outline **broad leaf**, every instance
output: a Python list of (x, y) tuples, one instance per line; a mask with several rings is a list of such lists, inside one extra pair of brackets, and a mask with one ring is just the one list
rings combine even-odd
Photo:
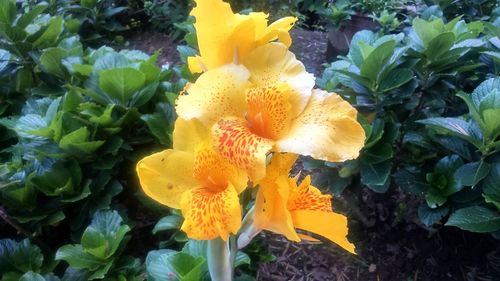
[(451, 214), (446, 224), (448, 226), (455, 226), (461, 229), (470, 231), (475, 232), (492, 232), (500, 230), (500, 215), (496, 212), (484, 207), (480, 206), (473, 206), (464, 208), (457, 210)]

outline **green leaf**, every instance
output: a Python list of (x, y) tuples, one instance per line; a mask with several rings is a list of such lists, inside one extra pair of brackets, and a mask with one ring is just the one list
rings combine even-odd
[(374, 50), (370, 54), (364, 61), (361, 67), (360, 71), (360, 75), (367, 78), (372, 82), (377, 81), (378, 74), (379, 74), (391, 57), (394, 51), (396, 45), (395, 41), (391, 40), (384, 43), (379, 46)]
[(153, 228), (152, 233), (155, 234), (160, 231), (172, 230), (176, 230), (180, 229), (183, 220), (180, 216), (174, 215), (170, 215), (160, 219)]
[(145, 82), (145, 75), (141, 72), (137, 70), (132, 68), (127, 67), (125, 68), (120, 68), (105, 70), (101, 72), (99, 80), (99, 85), (101, 89), (113, 98), (119, 101), (122, 105), (126, 105), (128, 101), (132, 98), (133, 94), (142, 88)]
[[(6, 240), (0, 240), (0, 265), (6, 262), (11, 266), (19, 271), (23, 272), (34, 271), (40, 271), (42, 266), (44, 257), (40, 249), (36, 246), (31, 244), (31, 243), (28, 239), (18, 242), (8, 239)], [(0, 269), (0, 273), (4, 270)]]
[(63, 30), (63, 18), (60, 16), (55, 16), (57, 17), (52, 17), (50, 21), (47, 24), (47, 28), (41, 36), (36, 39), (33, 43), (33, 46), (41, 49), (50, 47), (56, 44), (57, 41), (59, 37)]
[(454, 43), (455, 39), (453, 32), (445, 32), (447, 33), (442, 33), (437, 36), (430, 41), (426, 50), (425, 53), (427, 57), (430, 61), (437, 61), (443, 58), (444, 55), (450, 50)]
[(455, 226), (463, 230), (483, 233), (488, 232), (492, 232), (500, 230), (500, 217), (498, 213), (491, 210), (487, 208), (480, 206), (472, 206), (465, 208), (459, 209), (452, 213), (449, 218), (445, 225), (450, 226)]
[(409, 69), (394, 69), (380, 82), (379, 89), (380, 91), (385, 92), (393, 90), (400, 87), (408, 82), (414, 78), (414, 76), (413, 72)]
[(365, 164), (376, 164), (392, 158), (393, 156), (393, 152), (392, 145), (388, 143), (384, 142), (380, 142), (375, 145), (369, 149), (363, 151), (361, 158), (362, 163)]
[(250, 257), (245, 253), (241, 251), (238, 251), (235, 258), (234, 266), (237, 267), (243, 265), (250, 265), (251, 261)]
[(84, 248), (80, 245), (65, 245), (57, 250), (55, 258), (57, 260), (63, 260), (67, 262), (71, 266), (76, 268), (92, 270), (97, 270), (100, 266), (106, 265), (106, 261), (105, 261), (94, 256), (89, 253), (85, 252)]
[(484, 194), (485, 195), (492, 200), (500, 203), (500, 163), (496, 163), (491, 165), (490, 171), (488, 175), (484, 180), (482, 185)]
[(368, 165), (363, 164), (360, 171), (361, 175), (361, 182), (367, 186), (375, 192), (382, 193), (386, 192), (389, 186), (390, 177), (389, 176), (391, 171), (392, 165), (392, 161), (388, 160), (380, 163), (374, 164), (366, 164)]
[(104, 259), (107, 257), (107, 253), (109, 246), (108, 242), (104, 234), (97, 230), (91, 227), (87, 227), (82, 236), (81, 240), (81, 244), (85, 251), (100, 259)]
[(105, 141), (88, 141), (89, 133), (87, 127), (82, 127), (62, 137), (58, 145), (63, 149), (73, 153), (77, 155), (80, 153), (86, 154), (90, 154), (96, 151)]
[(170, 145), (172, 141), (172, 125), (175, 120), (175, 114), (173, 109), (171, 105), (163, 102), (157, 104), (155, 109), (155, 113), (151, 114), (145, 114), (141, 116), (141, 119), (146, 122), (146, 124), (151, 132), (161, 144), (166, 145)]
[[(39, 4), (31, 8), (32, 9), (28, 12), (23, 14), (18, 18), (16, 22), (16, 26), (21, 28), (25, 28), (30, 24), (31, 24), (36, 17), (45, 11), (45, 10), (48, 6), (47, 4), (43, 2)], [(0, 4), (1, 7), (3, 5), (1, 4)]]
[(434, 208), (430, 208), (425, 204), (421, 204), (418, 209), (418, 215), (423, 224), (429, 227), (433, 225), (444, 218), (449, 212), (450, 211), (448, 207), (443, 206), (443, 207)]
[(427, 125), (436, 130), (438, 133), (447, 134), (461, 138), (465, 140), (479, 148), (482, 146), (482, 140), (475, 133), (470, 123), (458, 118), (454, 118), (446, 117), (447, 118), (439, 117), (434, 118), (430, 118), (422, 120), (419, 120), (416, 122)]
[(45, 279), (40, 274), (29, 271), (21, 276), (21, 278), (19, 278), (19, 281), (45, 281)]
[(62, 65), (62, 61), (67, 55), (67, 51), (63, 49), (59, 48), (49, 48), (44, 51), (40, 57), (40, 65), (43, 70), (60, 78), (65, 78), (67, 74), (66, 68)]
[(427, 205), (431, 208), (436, 208), (443, 205), (447, 200), (448, 199), (439, 192), (439, 191), (434, 188), (430, 188), (427, 192), (426, 191), (425, 198)]
[(431, 41), (444, 31), (444, 24), (441, 19), (437, 19), (433, 21), (427, 21), (419, 18), (415, 18), (412, 23), (412, 27), (418, 36), (421, 40), (425, 48), (427, 48)]
[(8, 25), (10, 25), (14, 20), (16, 16), (16, 12), (17, 10), (16, 5), (16, 1), (14, 0), (0, 0), (0, 8), (1, 6), (0, 13), (0, 23), (4, 23)]
[(491, 78), (483, 82), (477, 87), (476, 88), (471, 95), (471, 97), (472, 101), (475, 106), (478, 112), (479, 111), (480, 105), (482, 100), (492, 92), (496, 89), (500, 91), (500, 77), (495, 77), (497, 78)]
[(94, 8), (96, 5), (98, 1), (99, 0), (81, 0), (80, 4), (82, 7), (89, 8)]
[(483, 161), (479, 161), (481, 162), (476, 162), (468, 163), (464, 165), (457, 169), (454, 175), (455, 180), (461, 185), (468, 186), (474, 186), (488, 175), (491, 165)]
[(149, 252), (146, 262), (147, 270), (152, 280), (164, 280), (169, 279), (183, 281), (200, 281), (203, 273), (203, 268), (206, 262), (203, 257), (194, 257), (186, 253), (167, 250), (162, 251)]

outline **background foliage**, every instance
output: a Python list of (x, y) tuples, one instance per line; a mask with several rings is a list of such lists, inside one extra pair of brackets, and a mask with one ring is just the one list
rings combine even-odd
[[(145, 1), (71, 0), (25, 1), (21, 6), (12, 0), (0, 0), (0, 198), (0, 216), (6, 223), (0, 225), (0, 280), (164, 280), (164, 276), (177, 280), (209, 280), (205, 242), (189, 241), (179, 229), (183, 219), (177, 212), (157, 206), (139, 192), (133, 167), (139, 158), (171, 145), (172, 124), (176, 117), (172, 106), (186, 82), (195, 78), (184, 65), (186, 57), (196, 53), (196, 36), (188, 13), (193, 4), (189, 1)], [(340, 26), (355, 15), (371, 16), (381, 27), (379, 31), (359, 31), (352, 40), (348, 54), (328, 63), (322, 76), (317, 82), (319, 87), (337, 92), (358, 108), (368, 138), (359, 159), (342, 164), (303, 159), (304, 167), (315, 173), (315, 184), (339, 195), (348, 191), (358, 195), (364, 186), (378, 193), (406, 192), (419, 200), (418, 214), (423, 226), (439, 229), (447, 225), (498, 236), (500, 228), (500, 76), (500, 9), (495, 1), (338, 1), (332, 2), (303, 0), (285, 1), (235, 1), (230, 2), (238, 10), (270, 12), (273, 20), (284, 15), (297, 15), (303, 27), (324, 29), (326, 25)], [(150, 27), (178, 39), (181, 64), (170, 67), (158, 66), (159, 52), (149, 55), (137, 50), (116, 50), (103, 44), (124, 45), (129, 29)], [(259, 263), (274, 259), (257, 241), (236, 257), (241, 280), (252, 280)], [(143, 239), (143, 232), (152, 232), (159, 242), (155, 249), (137, 249), (133, 239)]]

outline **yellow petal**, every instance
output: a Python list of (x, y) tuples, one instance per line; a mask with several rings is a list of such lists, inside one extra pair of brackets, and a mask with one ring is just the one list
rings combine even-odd
[[(289, 17), (281, 19), (267, 27), (267, 15), (261, 12), (244, 15), (233, 13), (229, 4), (225, 3), (221, 0), (196, 0), (196, 6), (191, 13), (196, 19), (195, 26), (202, 63), (209, 70), (235, 61), (235, 57), (244, 60), (253, 49), (276, 39), (288, 46), (292, 43), (288, 32), (292, 27), (297, 18)], [(189, 65), (191, 72), (199, 72), (203, 67), (191, 60)]]
[(246, 118), (250, 125), (250, 130), (254, 133), (262, 137), (275, 140), (279, 138), (284, 133), (289, 129), (293, 117), (292, 112), (292, 105), (289, 100), (290, 96), (293, 95), (293, 91), (285, 84), (278, 84), (280, 85), (258, 88), (251, 88), (246, 92), (246, 97), (248, 109)]
[(198, 56), (187, 57), (187, 62), (189, 70), (193, 73), (199, 73), (207, 70), (207, 68), (203, 62), (202, 58)]
[(276, 145), (276, 151), (289, 152), (310, 156), (317, 159), (335, 162), (343, 161), (356, 158), (364, 144), (365, 138), (364, 130), (354, 117), (356, 113), (355, 109), (338, 95), (319, 90), (313, 90), (311, 98), (305, 109), (296, 119), (292, 121), (292, 126), (288, 134), (278, 141)]
[(211, 142), (200, 143), (195, 152), (195, 158), (193, 171), (193, 175), (203, 187), (214, 192), (218, 192), (224, 190), (230, 183), (238, 193), (241, 193), (247, 186), (248, 179), (245, 171), (233, 165), (225, 158), (215, 150)]
[(304, 65), (298, 61), (293, 53), (289, 52), (285, 45), (277, 43), (268, 43), (254, 50), (243, 63), (247, 67), (251, 74), (250, 81), (257, 87), (269, 87), (278, 84), (286, 84), (296, 92), (289, 98), (294, 108), (294, 116), (298, 115), (305, 107), (311, 95), (311, 91), (315, 84), (315, 78), (313, 74), (306, 72)]
[(312, 232), (322, 236), (337, 244), (346, 250), (354, 254), (355, 252), (355, 246), (347, 240), (348, 229), (347, 222), (347, 218), (343, 215), (331, 212), (314, 211), (304, 210), (299, 210), (291, 212), (294, 225), (297, 228)]
[(249, 73), (244, 66), (238, 65), (230, 64), (219, 68), (206, 72), (199, 77), (196, 82), (187, 89), (188, 94), (179, 96), (177, 102), (176, 111), (180, 118), (187, 120), (194, 118), (198, 119), (205, 125), (210, 126), (224, 116), (243, 116), (246, 110), (245, 91), (248, 85)]
[(294, 17), (286, 17), (278, 20), (274, 22), (270, 25), (264, 30), (263, 34), (258, 34), (258, 44), (261, 45), (276, 39), (288, 47), (291, 45), (291, 40), (290, 36), (288, 32), (293, 26), (298, 19)]
[(265, 176), (266, 164), (266, 156), (273, 146), (273, 141), (258, 136), (252, 133), (248, 128), (246, 120), (240, 118), (228, 117), (222, 119), (213, 126), (212, 133), (216, 147), (221, 154), (232, 164), (246, 170), (251, 180), (256, 181)]
[[(195, 26), (200, 54), (206, 67), (212, 69), (223, 65), (232, 62), (235, 50), (246, 50), (255, 44), (255, 24), (253, 19), (249, 16), (244, 16), (233, 13), (229, 4), (219, 0), (198, 0), (191, 13), (196, 19)], [(199, 68), (192, 68), (190, 63), (190, 70), (195, 73)]]
[(260, 183), (256, 198), (254, 224), (259, 229), (265, 229), (286, 236), (288, 240), (297, 241), (301, 241), (295, 230), (291, 215), (287, 208), (287, 201), (289, 192), (288, 179), (287, 174), (273, 179), (268, 179), (266, 174), (266, 180)]
[(205, 142), (210, 140), (210, 129), (205, 126), (197, 119), (185, 120), (181, 118), (176, 119), (173, 134), (173, 143), (174, 149), (189, 152), (194, 152), (195, 149), (200, 143)]
[(228, 186), (225, 190), (215, 193), (202, 188), (198, 188), (192, 189), (184, 193), (181, 202), (181, 208), (184, 219), (184, 222), (181, 228), (187, 234), (189, 238), (199, 240), (211, 240), (220, 237), (225, 241), (230, 234), (236, 234), (241, 226), (241, 209), (237, 192), (232, 186)]
[[(331, 199), (331, 195), (324, 195), (315, 187), (311, 185), (311, 177), (307, 176), (298, 187), (293, 190), (288, 201), (288, 210), (292, 211), (297, 210), (303, 210), (322, 211), (329, 212), (332, 210)], [(295, 180), (292, 181), (295, 182)]]
[(288, 177), (293, 166), (298, 159), (298, 155), (291, 153), (273, 153), (271, 160), (267, 168), (266, 174), (265, 178), (260, 181), (264, 182), (271, 181), (271, 182), (275, 181), (278, 177), (283, 176)]
[(141, 186), (144, 191), (148, 196), (157, 201), (172, 208), (180, 208), (179, 204), (182, 194), (186, 191), (196, 186), (198, 184), (192, 176), (194, 160), (192, 154), (181, 151), (171, 150), (169, 149), (146, 157), (139, 161), (136, 167)]

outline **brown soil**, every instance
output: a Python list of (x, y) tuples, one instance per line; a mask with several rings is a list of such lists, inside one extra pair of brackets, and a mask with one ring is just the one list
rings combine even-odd
[[(290, 50), (295, 53), (298, 59), (302, 61), (308, 71), (318, 75), (322, 72), (322, 65), (325, 61), (327, 41), (327, 33), (316, 31), (311, 31), (295, 28), (292, 32), (293, 43)], [(150, 54), (154, 53), (156, 50), (161, 49), (161, 54), (158, 61), (160, 65), (167, 63), (171, 65), (180, 63), (180, 58), (176, 48), (179, 43), (172, 40), (166, 35), (155, 31), (150, 30), (146, 31), (135, 31), (125, 36), (128, 40), (126, 45), (120, 48), (138, 49)]]
[(167, 64), (170, 65), (174, 65), (180, 63), (180, 59), (179, 54), (176, 48), (178, 43), (169, 38), (168, 36), (162, 33), (150, 30), (142, 31), (134, 31), (124, 37), (128, 39), (126, 45), (120, 48), (135, 49), (141, 50), (151, 55), (157, 50), (161, 50), (161, 53), (158, 59), (158, 64), (161, 65)]
[[(386, 194), (377, 194), (364, 189), (354, 201), (361, 212), (357, 216), (347, 204), (350, 231), (349, 238), (356, 246), (357, 256), (351, 255), (337, 246), (326, 241), (320, 244), (300, 243), (289, 242), (277, 235), (265, 233), (260, 236), (262, 243), (269, 245), (269, 250), (277, 259), (260, 266), (257, 280), (264, 281), (307, 281), (327, 281), (334, 280), (349, 281), (459, 281), (495, 281), (500, 280), (500, 242), (487, 234), (476, 234), (449, 227), (440, 227), (440, 229), (425, 229), (416, 219), (417, 200), (410, 198), (398, 192)], [(346, 207), (345, 200), (338, 198), (333, 202)], [(406, 206), (407, 212), (401, 212), (401, 206)]]

